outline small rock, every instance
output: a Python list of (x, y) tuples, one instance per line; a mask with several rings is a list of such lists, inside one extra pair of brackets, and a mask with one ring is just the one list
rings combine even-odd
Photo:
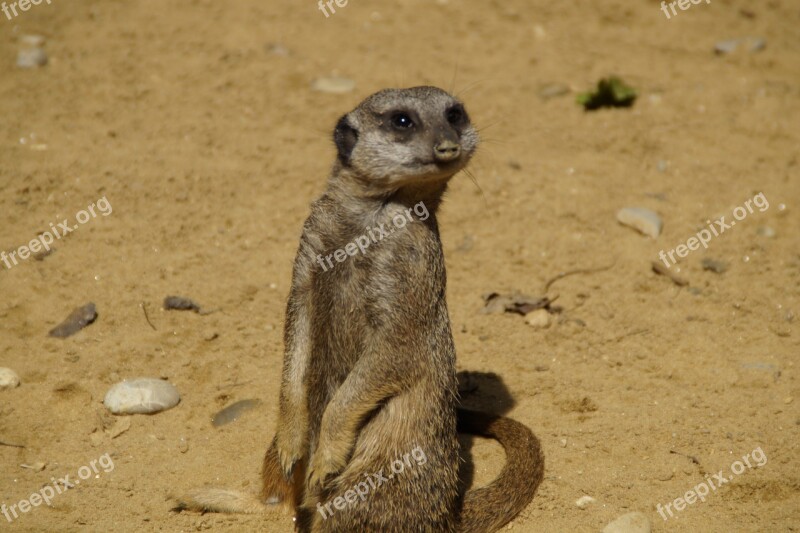
[(8, 368), (0, 367), (0, 390), (12, 389), (18, 387), (20, 384), (20, 380), (17, 374), (12, 370)]
[(35, 462), (37, 463), (29, 464), (20, 464), (20, 468), (28, 469), (32, 470), (36, 472), (40, 472), (44, 470), (46, 466), (47, 465), (43, 462)]
[(200, 306), (192, 300), (188, 298), (177, 296), (168, 296), (164, 299), (163, 306), (164, 310), (188, 310), (198, 313), (202, 312)]
[(527, 324), (533, 327), (538, 328), (546, 328), (550, 326), (551, 321), (551, 317), (549, 312), (545, 309), (539, 309), (531, 312), (525, 315)]
[(178, 448), (179, 452), (183, 454), (187, 452), (189, 449), (188, 440), (184, 437), (180, 437)]
[(640, 512), (631, 512), (617, 518), (606, 526), (602, 531), (602, 533), (651, 533), (651, 525), (647, 516)]
[(42, 47), (45, 43), (45, 37), (40, 35), (30, 34), (26, 34), (19, 37), (19, 43), (27, 47)]
[(762, 226), (757, 229), (757, 234), (762, 237), (771, 238), (775, 237), (776, 233), (774, 229), (768, 226)]
[(570, 88), (566, 85), (558, 83), (546, 83), (539, 86), (538, 91), (538, 96), (543, 100), (549, 100), (549, 99), (569, 94)]
[(590, 505), (596, 501), (592, 496), (585, 495), (577, 499), (575, 503), (578, 508), (582, 509), (586, 509)]
[(215, 427), (219, 427), (235, 421), (244, 413), (260, 405), (260, 400), (256, 399), (246, 399), (234, 403), (224, 408), (212, 417), (212, 425)]
[(285, 57), (289, 56), (290, 54), (289, 50), (283, 45), (279, 43), (273, 43), (269, 45), (268, 44), (267, 49), (270, 54), (278, 56)]
[(181, 399), (175, 387), (165, 380), (150, 378), (138, 378), (130, 380), (125, 380), (112, 386), (105, 396), (103, 404), (114, 414), (148, 414), (155, 413), (169, 409), (177, 405)]
[(675, 272), (664, 266), (662, 262), (652, 261), (651, 263), (651, 267), (654, 272), (660, 275), (667, 277), (673, 281), (677, 285), (682, 287), (687, 285), (690, 283), (688, 281), (680, 276)]
[(567, 444), (567, 439), (563, 438), (561, 439), (560, 439), (559, 443), (562, 448), (566, 448)]
[(729, 40), (726, 40), (715, 43), (714, 48), (715, 53), (722, 55), (723, 54), (729, 54), (734, 52), (738, 48), (740, 40), (738, 39), (733, 39)]
[(622, 208), (617, 213), (617, 220), (622, 224), (633, 228), (643, 234), (651, 237), (655, 239), (660, 235), (662, 228), (662, 221), (658, 214), (646, 208), (634, 207)]
[(710, 259), (712, 258), (704, 258), (702, 261), (702, 266), (704, 270), (711, 271), (718, 274), (721, 274), (725, 272), (729, 269), (729, 263), (725, 261)]
[(744, 46), (749, 52), (753, 53), (758, 52), (766, 48), (766, 39), (759, 37), (748, 37), (744, 38), (731, 39), (717, 42), (714, 47), (714, 51), (719, 55), (731, 54), (737, 50), (740, 46)]
[(353, 91), (355, 87), (355, 81), (347, 78), (339, 77), (316, 78), (312, 83), (311, 88), (315, 91), (333, 94), (343, 94)]
[(83, 306), (75, 309), (64, 321), (49, 332), (50, 336), (58, 338), (66, 338), (76, 333), (88, 325), (92, 324), (98, 316), (95, 304), (91, 302)]
[(37, 68), (46, 65), (48, 61), (47, 55), (43, 49), (39, 48), (24, 48), (18, 52), (16, 65), (20, 68)]

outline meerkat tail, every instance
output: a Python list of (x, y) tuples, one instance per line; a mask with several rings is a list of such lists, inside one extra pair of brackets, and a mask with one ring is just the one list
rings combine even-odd
[(539, 440), (535, 436), (526, 426), (512, 419), (480, 412), (458, 409), (458, 432), (474, 434), (495, 439), (503, 446), (506, 454), (506, 462), (499, 476), (488, 486), (468, 491), (464, 499), (459, 529), (459, 533), (474, 533), (495, 531), (514, 519), (530, 502), (543, 478), (544, 468), (544, 460)]
[(258, 514), (267, 512), (273, 507), (265, 503), (254, 495), (225, 489), (198, 489), (190, 491), (175, 499), (177, 503), (173, 510), (180, 511), (186, 510), (203, 512)]

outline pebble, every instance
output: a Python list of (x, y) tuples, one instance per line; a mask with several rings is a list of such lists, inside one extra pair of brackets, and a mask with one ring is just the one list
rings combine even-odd
[(551, 322), (551, 317), (549, 312), (545, 309), (537, 309), (525, 315), (527, 324), (533, 327), (538, 328), (548, 328)]
[(64, 321), (49, 332), (50, 336), (58, 338), (66, 338), (74, 334), (95, 321), (98, 315), (95, 304), (90, 302), (84, 306), (74, 309), (68, 317)]
[(278, 56), (285, 57), (289, 56), (290, 54), (289, 50), (283, 45), (279, 43), (273, 43), (268, 45), (267, 49), (270, 54)]
[(626, 207), (618, 211), (616, 217), (621, 224), (631, 227), (643, 234), (651, 237), (655, 239), (660, 235), (662, 228), (662, 221), (658, 214), (651, 210), (639, 207)]
[(757, 234), (762, 237), (771, 238), (775, 237), (776, 233), (774, 229), (768, 226), (762, 226), (757, 229)]
[(27, 35), (22, 35), (19, 39), (20, 44), (29, 47), (42, 47), (45, 43), (45, 37), (40, 35), (30, 34), (25, 34)]
[(766, 39), (759, 37), (747, 37), (743, 38), (731, 39), (717, 42), (714, 46), (714, 52), (720, 55), (730, 54), (736, 51), (741, 45), (745, 45), (749, 52), (757, 52), (766, 48)]
[(651, 525), (647, 516), (640, 512), (633, 512), (620, 516), (608, 524), (602, 531), (602, 533), (651, 533)]
[(597, 500), (587, 495), (585, 495), (577, 499), (575, 503), (577, 507), (581, 509), (585, 509)]
[(18, 387), (20, 384), (20, 380), (17, 374), (12, 370), (8, 368), (0, 367), (0, 390), (12, 389)]
[(312, 83), (311, 88), (315, 91), (333, 94), (342, 94), (350, 92), (355, 89), (355, 81), (347, 78), (339, 77), (316, 78)]
[(702, 261), (702, 266), (704, 270), (711, 271), (718, 274), (721, 274), (725, 272), (729, 269), (730, 265), (729, 263), (725, 261), (708, 258), (704, 258)]
[(260, 405), (260, 400), (256, 399), (246, 399), (234, 403), (226, 407), (217, 413), (212, 418), (212, 425), (215, 427), (219, 427), (235, 421), (244, 413)]
[(544, 83), (538, 89), (538, 96), (543, 100), (548, 100), (557, 97), (566, 95), (570, 93), (570, 89), (567, 85), (559, 83)]
[(200, 306), (191, 299), (179, 296), (168, 296), (164, 298), (163, 307), (166, 310), (188, 310), (198, 313), (202, 312)]
[(152, 378), (137, 378), (120, 382), (112, 386), (106, 394), (103, 402), (106, 408), (114, 414), (151, 414), (169, 409), (177, 405), (180, 400), (180, 395), (173, 385), (164, 380)]
[(43, 49), (37, 47), (35, 48), (26, 48), (22, 49), (18, 52), (16, 65), (20, 68), (37, 68), (46, 65), (48, 61), (47, 55)]

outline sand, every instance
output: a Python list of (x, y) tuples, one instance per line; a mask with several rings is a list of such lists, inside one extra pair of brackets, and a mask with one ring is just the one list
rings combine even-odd
[[(30, 6), (11, 21), (0, 13), (0, 247), (9, 254), (66, 219), (78, 228), (53, 243), (53, 254), (0, 267), (0, 365), (18, 372), (22, 385), (0, 393), (0, 502), (11, 506), (67, 475), (81, 483), (11, 520), (0, 517), (3, 531), (293, 531), (289, 516), (228, 516), (170, 512), (169, 495), (194, 487), (217, 486), (255, 492), (261, 457), (274, 432), (282, 350), (282, 325), (294, 254), (308, 205), (321, 192), (335, 153), (329, 136), (337, 119), (368, 94), (383, 87), (435, 84), (460, 95), (484, 141), (469, 176), (457, 176), (439, 216), (448, 269), (448, 298), (460, 369), (494, 374), (468, 399), (472, 405), (505, 412), (534, 429), (545, 449), (546, 476), (534, 501), (514, 521), (510, 530), (526, 532), (596, 532), (620, 514), (644, 512), (655, 531), (796, 531), (800, 529), (798, 315), (800, 311), (800, 53), (798, 5), (794, 0), (702, 2), (667, 19), (655, 0), (588, 2), (408, 0), (386, 3), (351, 0), (326, 18), (313, 2), (195, 1), (55, 2)], [(165, 377), (181, 391), (181, 404), (157, 415), (113, 416), (101, 404), (107, 389), (124, 378)], [(650, 264), (733, 211), (761, 193), (768, 202), (667, 269), (690, 283), (683, 287), (654, 272)], [(556, 297), (549, 327), (532, 327), (522, 315), (482, 315), (483, 294), (494, 291)], [(632, 108), (584, 112), (574, 97), (613, 73), (635, 88), (639, 96)], [(473, 440), (474, 485), (488, 484), (504, 463), (502, 449), (493, 441)], [(622, 207), (650, 208), (663, 219), (663, 233), (654, 240), (616, 222)], [(97, 304), (98, 320), (67, 340), (46, 335), (75, 308), (89, 302)], [(43, 35), (49, 63), (40, 69), (20, 70), (13, 64), (24, 34)], [(721, 471), (731, 481), (678, 511), (673, 501)], [(262, 402), (234, 422), (215, 429), (210, 418), (223, 407), (247, 398)], [(716, 41), (752, 36), (766, 39), (764, 50), (714, 54)], [(333, 75), (355, 81), (355, 89), (341, 94), (311, 91), (313, 80)], [(171, 294), (191, 297), (211, 314), (161, 310), (161, 300)], [(78, 213), (105, 198), (112, 211), (87, 217)], [(705, 258), (727, 263), (726, 273), (703, 270)], [(597, 500), (581, 510), (574, 502), (585, 494)], [(564, 277), (544, 288), (560, 272), (597, 269)]]

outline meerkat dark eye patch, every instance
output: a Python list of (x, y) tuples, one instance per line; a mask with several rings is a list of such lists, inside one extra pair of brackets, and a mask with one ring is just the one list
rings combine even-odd
[(338, 122), (334, 131), (334, 140), (338, 153), (338, 157), (343, 165), (348, 165), (353, 150), (358, 140), (358, 131), (347, 121), (347, 115), (344, 115)]
[(468, 117), (464, 108), (461, 104), (456, 104), (447, 109), (445, 113), (445, 117), (450, 124), (455, 127), (459, 127), (465, 125), (468, 121)]

